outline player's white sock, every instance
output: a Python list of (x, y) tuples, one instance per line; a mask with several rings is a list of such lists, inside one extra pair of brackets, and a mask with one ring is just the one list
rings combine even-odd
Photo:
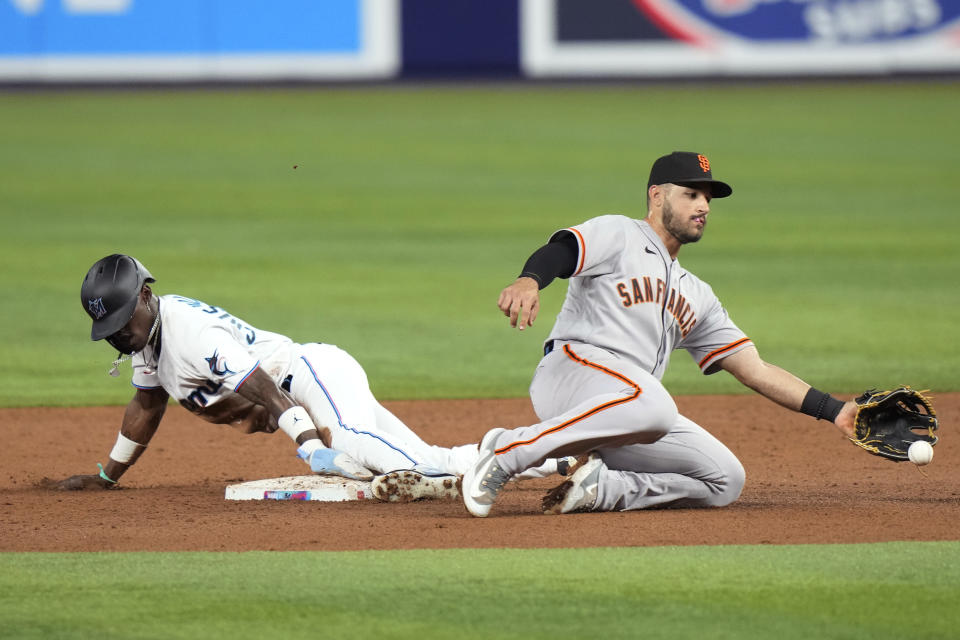
[(311, 454), (312, 454), (316, 451), (321, 450), (326, 448), (323, 443), (319, 438), (318, 438), (308, 440), (301, 444), (297, 451), (297, 455), (304, 460), (309, 460)]

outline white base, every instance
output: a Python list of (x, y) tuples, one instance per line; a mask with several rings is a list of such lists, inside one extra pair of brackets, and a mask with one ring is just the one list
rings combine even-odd
[(371, 483), (338, 477), (310, 475), (257, 480), (226, 486), (225, 499), (230, 500), (291, 500), (336, 502), (372, 499)]

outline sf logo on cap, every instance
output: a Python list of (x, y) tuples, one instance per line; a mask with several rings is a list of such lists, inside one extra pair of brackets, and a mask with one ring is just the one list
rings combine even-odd
[(699, 161), (699, 164), (704, 173), (710, 172), (710, 164), (708, 159), (706, 156), (697, 154), (699, 155), (697, 157)]

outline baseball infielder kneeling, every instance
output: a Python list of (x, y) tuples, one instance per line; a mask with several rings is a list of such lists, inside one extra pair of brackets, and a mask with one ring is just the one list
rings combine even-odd
[(94, 263), (81, 286), (81, 302), (93, 321), (91, 339), (104, 339), (121, 354), (110, 373), (117, 376), (119, 363), (132, 359), (134, 395), (126, 410), (116, 442), (105, 467), (98, 463), (100, 474), (72, 476), (59, 485), (65, 489), (108, 488), (114, 485), (144, 451), (162, 420), (170, 395), (191, 412), (208, 421), (232, 425), (247, 433), (283, 431), (298, 445), (297, 453), (316, 473), (369, 481), (377, 473), (408, 469), (431, 476), (459, 475), (478, 459), (476, 444), (449, 448), (428, 445), (373, 397), (364, 370), (352, 356), (332, 344), (298, 344), (285, 336), (255, 328), (218, 307), (178, 295), (155, 296), (148, 284), (156, 281), (139, 260), (116, 253)]
[(703, 428), (682, 415), (661, 382), (673, 349), (687, 350), (706, 375), (725, 369), (744, 385), (787, 408), (832, 422), (844, 436), (853, 437), (856, 403), (842, 401), (816, 389), (785, 370), (762, 360), (752, 341), (734, 324), (709, 285), (679, 265), (677, 255), (683, 245), (699, 241), (707, 224), (711, 199), (730, 196), (733, 188), (713, 178), (709, 160), (701, 154), (677, 151), (654, 161), (647, 185), (648, 214), (642, 221), (619, 215), (600, 216), (557, 232), (529, 258), (517, 280), (502, 291), (497, 304), (515, 328), (534, 323), (539, 307), (539, 291), (557, 278), (570, 278), (567, 294), (530, 387), (531, 400), (541, 422), (513, 429), (492, 428), (480, 442), (480, 459), (463, 476), (463, 502), (471, 515), (486, 517), (507, 480), (550, 457), (575, 455), (587, 458), (571, 478), (548, 493), (541, 502), (544, 512), (555, 514), (582, 511), (621, 511), (669, 505), (691, 507), (725, 506), (738, 498), (745, 481), (744, 468), (733, 453)]

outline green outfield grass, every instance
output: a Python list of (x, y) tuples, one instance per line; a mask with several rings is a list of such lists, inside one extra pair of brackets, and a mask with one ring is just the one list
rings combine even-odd
[[(190, 295), (224, 307), (257, 326), (287, 333), (299, 341), (331, 341), (351, 351), (367, 369), (375, 392), (383, 399), (523, 396), (566, 285), (561, 281), (545, 292), (544, 313), (536, 326), (522, 334), (510, 331), (494, 306), (499, 290), (514, 278), (526, 257), (554, 230), (606, 212), (642, 216), (646, 174), (655, 156), (676, 149), (700, 150), (711, 156), (716, 175), (734, 184), (735, 197), (715, 204), (706, 239), (681, 253), (681, 262), (713, 285), (737, 323), (756, 341), (765, 357), (823, 388), (839, 393), (900, 383), (954, 391), (960, 344), (951, 337), (960, 320), (957, 239), (955, 122), (960, 96), (957, 83), (847, 84), (591, 87), (483, 86), (317, 88), (294, 90), (31, 92), (0, 94), (0, 308), (4, 356), (0, 361), (0, 406), (124, 403), (131, 396), (126, 371), (119, 381), (105, 376), (114, 353), (88, 340), (89, 323), (79, 304), (79, 283), (92, 262), (115, 251), (136, 254), (158, 277), (157, 292)], [(727, 374), (703, 378), (687, 355), (678, 352), (666, 381), (673, 393), (726, 393), (742, 390)]]
[(960, 596), (960, 543), (897, 543), (862, 545), (687, 547), (561, 550), (454, 550), (328, 553), (259, 552), (239, 553), (178, 553), (0, 554), (0, 635), (7, 638), (377, 638), (402, 639), (465, 638), (546, 639), (586, 637), (664, 639), (691, 638), (807, 640), (811, 638), (865, 639), (955, 638), (960, 617), (955, 603)]

